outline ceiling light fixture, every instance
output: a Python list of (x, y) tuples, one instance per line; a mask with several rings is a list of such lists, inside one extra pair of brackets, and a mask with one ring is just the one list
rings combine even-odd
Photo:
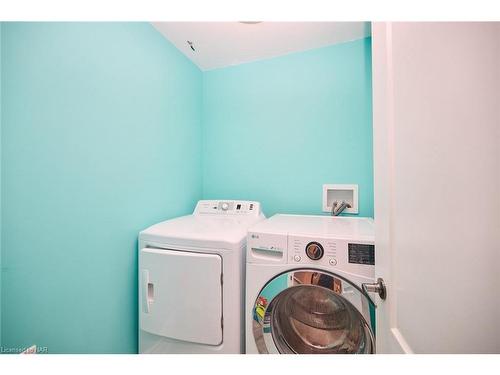
[(258, 24), (263, 22), (261, 21), (239, 21), (239, 23), (251, 25), (254, 24)]

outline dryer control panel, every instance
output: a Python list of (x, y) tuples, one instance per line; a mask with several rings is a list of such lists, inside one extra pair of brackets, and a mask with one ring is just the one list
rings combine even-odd
[(196, 215), (228, 215), (251, 216), (257, 217), (261, 215), (260, 202), (250, 201), (222, 200), (199, 200), (193, 214)]

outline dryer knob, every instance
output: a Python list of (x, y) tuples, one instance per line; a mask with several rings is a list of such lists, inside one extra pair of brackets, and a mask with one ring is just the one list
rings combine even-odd
[(224, 201), (221, 205), (221, 209), (225, 211), (227, 211), (229, 207), (229, 204), (225, 202)]

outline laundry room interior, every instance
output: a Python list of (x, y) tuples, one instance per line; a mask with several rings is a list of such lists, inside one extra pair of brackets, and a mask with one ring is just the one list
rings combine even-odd
[[(500, 353), (499, 303), (498, 297), (498, 227), (500, 223), (499, 110), (500, 23), (278, 22), (4, 22), (0, 22), (1, 231), (0, 344), (3, 353), (93, 354), (178, 353), (273, 354), (422, 353)], [(480, 306), (459, 306), (453, 284), (467, 269), (475, 283), (465, 280), (462, 291), (483, 301)], [(472, 224), (466, 201), (482, 193), (475, 206), (481, 213)], [(442, 331), (430, 343), (422, 327)], [(435, 321), (425, 312), (427, 303), (434, 304)], [(471, 315), (479, 319), (472, 328), (467, 322)], [(472, 246), (478, 259), (468, 262)]]

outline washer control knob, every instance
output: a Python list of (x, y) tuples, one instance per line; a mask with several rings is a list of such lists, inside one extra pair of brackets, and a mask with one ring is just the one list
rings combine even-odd
[(227, 211), (229, 207), (229, 204), (227, 202), (223, 202), (221, 205), (221, 209), (224, 211)]
[(331, 258), (329, 261), (329, 264), (332, 266), (336, 266), (337, 264), (337, 260), (335, 258)]
[(300, 262), (301, 258), (299, 255), (295, 255), (293, 259), (294, 259), (295, 262)]
[(305, 251), (307, 256), (312, 260), (318, 260), (322, 258), (324, 253), (324, 250), (321, 244), (317, 242), (310, 242), (306, 247)]

